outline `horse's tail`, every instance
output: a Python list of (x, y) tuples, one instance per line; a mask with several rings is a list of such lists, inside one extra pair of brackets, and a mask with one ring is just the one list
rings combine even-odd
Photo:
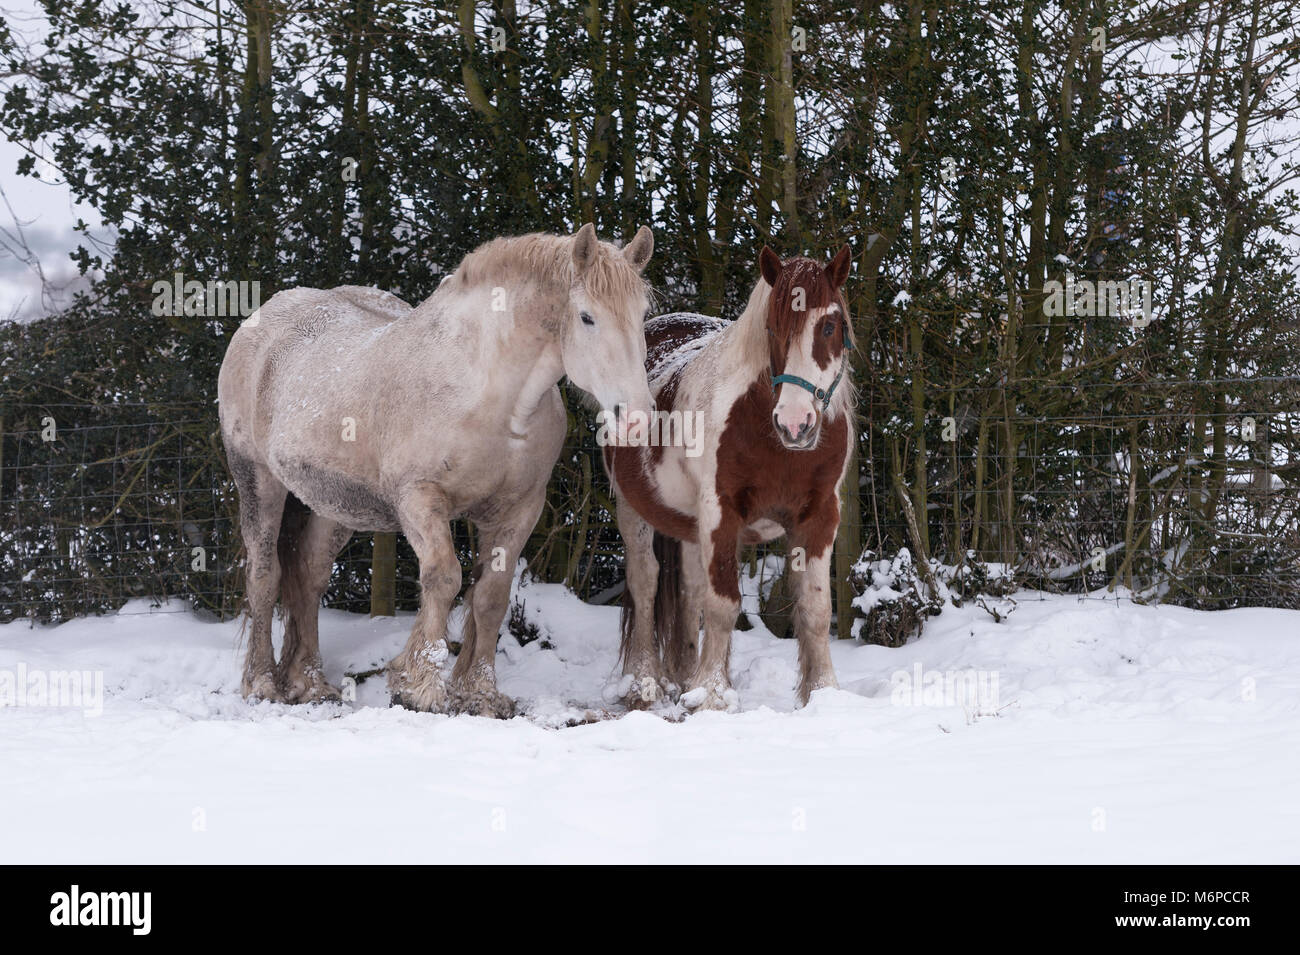
[(681, 540), (655, 533), (653, 543), (655, 555), (659, 565), (659, 573), (655, 604), (656, 632), (667, 675), (674, 682), (683, 685), (697, 664), (699, 619), (688, 619), (692, 604), (684, 598), (683, 586), (682, 545)]
[(465, 592), (461, 603), (463, 612), (460, 647), (457, 653), (456, 663), (458, 671), (462, 667), (461, 660), (465, 661), (464, 668), (468, 668), (469, 664), (474, 658), (478, 636), (474, 610), (475, 589), (485, 570), (485, 560), (481, 555), (472, 570), (469, 585)]
[(295, 659), (300, 639), (298, 624), (295, 614), (305, 612), (301, 602), (308, 597), (305, 577), (306, 569), (304, 557), (300, 552), (301, 538), (311, 515), (310, 509), (290, 492), (286, 497), (277, 540), (277, 552), (281, 573), (280, 591), (281, 607), (285, 628), (284, 641), (281, 653), (281, 661), (290, 661)]
[[(699, 626), (691, 627), (686, 618), (688, 611), (687, 602), (682, 599), (682, 543), (675, 538), (655, 532), (653, 536), (653, 550), (658, 565), (656, 593), (653, 608), (641, 608), (652, 612), (656, 651), (661, 654), (669, 678), (680, 683), (687, 676), (694, 662), (695, 642)], [(636, 622), (637, 610), (629, 587), (624, 590), (621, 605), (621, 633), (624, 664)]]
[(632, 588), (626, 581), (620, 602), (620, 663), (626, 665), (628, 652), (631, 644), (636, 622), (636, 606), (632, 596)]

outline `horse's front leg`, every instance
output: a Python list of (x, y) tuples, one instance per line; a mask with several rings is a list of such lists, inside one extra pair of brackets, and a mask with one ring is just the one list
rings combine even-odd
[(447, 707), (447, 692), (440, 668), (449, 655), (446, 639), (447, 616), (461, 585), (461, 571), (450, 530), (449, 517), (442, 496), (434, 492), (415, 492), (404, 497), (399, 505), (399, 515), (403, 531), (418, 557), (421, 589), (420, 609), (404, 650), (388, 664), (388, 684), (394, 702), (414, 710), (439, 712)]
[(704, 627), (699, 661), (680, 700), (690, 710), (709, 709), (735, 711), (739, 709), (739, 698), (730, 681), (729, 663), (732, 632), (740, 610), (738, 535), (742, 525), (739, 517), (724, 510), (709, 521), (706, 508), (700, 508), (699, 552), (703, 577), (701, 591)]
[(457, 712), (507, 719), (515, 714), (515, 703), (497, 689), (495, 678), (495, 659), (500, 628), (508, 606), (510, 588), (518, 558), (544, 506), (545, 489), (544, 485), (504, 516), (478, 526), (480, 547), (476, 579), (465, 601), (467, 606), (462, 644), (454, 669), (450, 689), (450, 707)]
[(654, 530), (615, 488), (618, 528), (624, 543), (626, 591), (621, 617), (621, 655), (624, 675), (632, 677), (632, 683), (623, 699), (628, 709), (646, 709), (660, 699), (665, 689), (663, 666), (655, 639), (656, 596), (658, 587), (659, 564), (654, 551)]
[(818, 689), (838, 686), (829, 652), (831, 615), (830, 565), (839, 512), (837, 499), (832, 498), (816, 514), (791, 531), (791, 564), (788, 576), (792, 583), (795, 597), (794, 628), (797, 639), (800, 670), (799, 697), (801, 704), (806, 704), (812, 692)]

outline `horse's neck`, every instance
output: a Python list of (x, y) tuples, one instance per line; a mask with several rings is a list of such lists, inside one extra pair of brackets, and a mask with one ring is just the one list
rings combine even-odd
[(460, 374), (477, 377), (483, 384), (484, 402), (498, 405), (508, 417), (511, 430), (519, 434), (526, 430), (527, 422), (544, 397), (563, 375), (563, 365), (555, 335), (543, 328), (537, 317), (546, 306), (540, 302), (525, 303), (511, 312), (493, 311), (493, 288), (480, 286), (450, 288), (445, 283), (417, 309), (416, 321), (443, 323), (448, 336), (460, 344)]
[(522, 436), (526, 433), (529, 421), (543, 399), (554, 387), (563, 375), (563, 366), (558, 346), (549, 343), (536, 354), (522, 379), (514, 379), (521, 382), (511, 408), (509, 422), (511, 435)]

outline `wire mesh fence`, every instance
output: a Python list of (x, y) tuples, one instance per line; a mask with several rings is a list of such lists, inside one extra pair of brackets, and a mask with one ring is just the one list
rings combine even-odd
[[(887, 439), (902, 443), (925, 476), (907, 482), (917, 511), (925, 510), (920, 542), (901, 525), (877, 524), (901, 475), (882, 468), (877, 450), (863, 475), (866, 537), (882, 543), (908, 543), (939, 559), (960, 562), (971, 554), (1012, 567), (1018, 581), (1048, 591), (1071, 591), (1086, 596), (1172, 602), (1209, 609), (1251, 605), (1300, 606), (1300, 525), (1297, 521), (1300, 435), (1296, 376), (1204, 381), (1157, 380), (1105, 382), (1103, 386), (1076, 390), (1064, 411), (1028, 413), (1026, 407), (1063, 404), (1050, 393), (1064, 386), (1035, 382), (1030, 402), (997, 387), (952, 392), (948, 412), (939, 412)], [(896, 422), (894, 408), (871, 409), (876, 421)]]
[[(898, 429), (897, 417), (865, 401), (859, 408), (855, 501), (850, 478), (839, 541), (838, 576), (864, 552), (886, 557), (904, 547), (950, 565), (973, 560), (1001, 564), (1033, 588), (1214, 608), (1247, 605), (1300, 606), (1299, 414), (1284, 400), (1193, 413), (1178, 407), (1177, 390), (1164, 386), (1171, 399), (1154, 412), (1025, 417), (968, 409), (994, 406), (976, 394), (958, 394), (949, 411), (927, 415), (921, 428)], [(240, 612), (243, 584), (237, 496), (226, 469), (213, 405), (182, 402), (157, 405), (8, 405), (0, 414), (0, 620), (58, 621), (96, 612), (193, 609), (226, 618)], [(622, 590), (621, 545), (589, 415), (574, 412), (568, 442), (552, 477), (546, 509), (524, 554), (534, 576), (568, 585), (584, 599), (608, 603)], [(370, 611), (375, 535), (358, 533), (336, 561), (326, 605), (353, 611)], [(418, 604), (418, 570), (413, 553), (399, 534), (391, 570), (395, 610), (414, 610)], [(764, 600), (771, 595), (764, 552), (782, 550), (780, 542), (748, 552), (748, 587)], [(467, 581), (474, 548), (474, 527), (461, 521), (454, 532)], [(840, 581), (836, 601), (852, 599)], [(910, 526), (907, 511), (925, 515)]]
[[(1013, 422), (1019, 441), (1013, 460), (997, 462), (999, 473), (980, 484), (979, 435), (957, 433), (929, 448), (925, 552), (954, 563), (973, 548), (983, 559), (1011, 565), (1019, 579), (1044, 589), (1067, 590), (1087, 595), (1115, 586), (1131, 597), (1156, 600), (1170, 598), (1206, 607), (1292, 602), (1300, 573), (1296, 491), (1281, 474), (1296, 471), (1291, 443), (1270, 440), (1280, 427), (1294, 434), (1295, 416), (1278, 410), (1246, 408), (1195, 417), (1172, 409), (1158, 413), (1024, 418)], [(867, 537), (879, 544), (908, 543), (906, 526), (900, 521), (877, 523), (886, 503), (888, 482), (868, 480), (873, 517)], [(1217, 459), (1211, 449), (1198, 455), (1198, 419), (1209, 434), (1234, 435)]]

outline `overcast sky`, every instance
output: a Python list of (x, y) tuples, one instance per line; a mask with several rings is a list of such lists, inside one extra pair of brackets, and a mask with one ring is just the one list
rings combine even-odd
[[(42, 303), (41, 283), (34, 266), (16, 256), (19, 229), (52, 287), (65, 289), (56, 296), (55, 309), (67, 303), (76, 287), (84, 287), (68, 255), (85, 239), (72, 230), (79, 217), (85, 220), (99, 236), (106, 235), (100, 218), (93, 208), (73, 203), (70, 191), (55, 170), (43, 162), (37, 165), (42, 181), (15, 174), (16, 166), (26, 151), (0, 134), (0, 186), (9, 207), (0, 199), (0, 319), (14, 317), (29, 318), (46, 313), (49, 303)], [(34, 0), (0, 0), (0, 12), (17, 32), (36, 37), (41, 36), (43, 19)]]

